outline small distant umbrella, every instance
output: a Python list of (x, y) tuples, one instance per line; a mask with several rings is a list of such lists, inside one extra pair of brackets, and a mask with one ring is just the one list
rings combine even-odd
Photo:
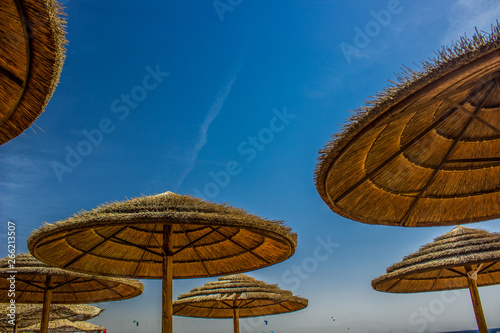
[[(104, 309), (86, 304), (68, 304), (64, 305), (60, 304), (50, 304), (49, 321), (61, 319), (67, 319), (71, 321), (86, 321), (99, 315)], [(15, 325), (18, 329), (23, 328), (40, 323), (42, 316), (42, 304), (15, 304)], [(9, 323), (10, 303), (0, 303), (0, 329), (3, 331), (12, 331), (13, 325)]]
[[(43, 303), (41, 326), (41, 333), (47, 332), (47, 326), (49, 318), (49, 307), (51, 303), (64, 304), (95, 303), (100, 302), (121, 300), (135, 297), (141, 294), (144, 287), (139, 281), (128, 279), (105, 277), (73, 272), (57, 268), (50, 267), (36, 259), (30, 254), (20, 254), (15, 257), (15, 267), (11, 267), (9, 257), (0, 260), (0, 302), (10, 302), (12, 298), (17, 303)], [(10, 278), (14, 278), (15, 284), (15, 297), (10, 297), (11, 282)]]
[(91, 211), (80, 213), (66, 220), (43, 226), (28, 237), (28, 247), (37, 258), (54, 266), (76, 271), (115, 276), (122, 276), (163, 280), (163, 298), (162, 333), (172, 333), (172, 279), (215, 276), (252, 270), (269, 266), (287, 259), (295, 252), (297, 235), (281, 222), (264, 219), (228, 205), (212, 203), (192, 197), (167, 192), (159, 195), (142, 197), (101, 206)]
[(290, 291), (282, 290), (276, 285), (271, 285), (242, 274), (220, 277), (218, 281), (207, 283), (200, 288), (196, 288), (185, 294), (180, 295), (174, 303), (174, 315), (189, 317), (208, 318), (233, 318), (234, 328), (235, 333), (239, 333), (239, 318), (263, 316), (297, 311), (307, 307), (308, 303), (307, 299), (295, 296)]
[(57, 85), (64, 60), (64, 22), (61, 18), (62, 12), (59, 4), (54, 0), (2, 0), (0, 8), (0, 38), (1, 42), (0, 59), (0, 145), (18, 136), (35, 121), (38, 116), (42, 113)]
[[(66, 319), (60, 319), (60, 320), (49, 321), (49, 332), (59, 333), (67, 333), (78, 332), (95, 333), (99, 333), (103, 332), (104, 328), (100, 326), (86, 322), (82, 321), (73, 322)], [(37, 333), (41, 332), (40, 325), (41, 324), (37, 324), (21, 329), (20, 332), (33, 332)]]
[(442, 236), (437, 238), (431, 243), (424, 246), (417, 252), (406, 257), (400, 262), (389, 267), (386, 274), (372, 281), (373, 288), (379, 291), (395, 293), (414, 293), (469, 288), (480, 333), (488, 333), (477, 287), (500, 284), (500, 234), (459, 226)]
[(439, 52), (436, 59), (423, 63), (421, 73), (410, 70), (393, 86), (388, 88), (368, 105), (360, 109), (343, 131), (337, 134), (321, 152), (315, 173), (316, 187), (322, 198), (333, 211), (343, 216), (363, 223), (415, 227), (451, 225), (481, 221), (500, 217), (500, 89), (500, 26), (495, 26), (489, 35), (478, 33), (470, 39), (463, 38), (449, 48)]

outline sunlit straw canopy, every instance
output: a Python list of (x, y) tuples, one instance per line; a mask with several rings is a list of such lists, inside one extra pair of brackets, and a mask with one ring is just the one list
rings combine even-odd
[[(14, 300), (18, 303), (42, 303), (45, 291), (49, 288), (52, 292), (52, 303), (65, 304), (92, 303), (121, 300), (135, 297), (141, 294), (144, 287), (142, 283), (136, 280), (114, 278), (71, 272), (71, 271), (50, 267), (36, 259), (29, 254), (20, 254), (15, 257), (15, 267), (9, 267), (8, 256), (0, 261), (0, 301), (9, 302), (11, 298), (8, 294), (11, 286), (9, 277), (15, 276), (15, 295)], [(46, 285), (47, 277), (51, 277), (50, 286)]]
[[(103, 331), (104, 327), (82, 321), (73, 322), (66, 319), (59, 320), (49, 321), (49, 332), (77, 332), (96, 333), (100, 333)], [(19, 330), (21, 332), (40, 332), (40, 324), (36, 324)]]
[(233, 311), (235, 307), (239, 310), (239, 317), (252, 317), (285, 313), (301, 310), (308, 306), (308, 300), (304, 298), (292, 295), (292, 292), (280, 289), (277, 285), (271, 285), (242, 274), (219, 277), (218, 281), (207, 283), (200, 288), (196, 288), (185, 294), (180, 295), (177, 301), (174, 301), (174, 315), (190, 317), (211, 318), (233, 318)]
[[(50, 307), (49, 321), (61, 319), (66, 319), (72, 321), (85, 321), (100, 315), (103, 310), (104, 309), (86, 304), (52, 304)], [(15, 321), (19, 329), (40, 323), (42, 315), (42, 304), (15, 304)], [(0, 329), (7, 331), (12, 331), (12, 325), (8, 323), (9, 319), (8, 314), (10, 314), (9, 303), (0, 303)]]
[(372, 281), (373, 288), (380, 291), (396, 293), (410, 293), (468, 288), (467, 272), (471, 270), (477, 270), (477, 286), (484, 286), (500, 284), (500, 234), (459, 226), (442, 236), (437, 238), (431, 243), (424, 246), (417, 252), (406, 257), (400, 262), (389, 267), (386, 274)]
[(64, 60), (64, 47), (65, 41), (62, 14), (59, 4), (54, 0), (1, 0), (0, 5), (0, 127), (0, 145), (16, 137), (29, 127), (42, 112), (50, 99), (58, 82)]
[(192, 197), (168, 192), (105, 205), (88, 212), (82, 212), (68, 219), (43, 226), (28, 237), (28, 247), (36, 257), (51, 265), (76, 271), (115, 276), (162, 279), (162, 333), (173, 332), (172, 303), (172, 279), (216, 276), (253, 270), (276, 264), (290, 257), (296, 250), (296, 234), (281, 222), (264, 219), (228, 205), (212, 203)]
[(399, 82), (383, 91), (365, 107), (359, 109), (342, 132), (336, 134), (321, 152), (315, 174), (316, 187), (320, 195), (333, 211), (347, 218), (366, 223), (414, 227), (425, 226), (452, 225), (500, 218), (500, 26), (494, 26), (491, 34), (476, 33), (471, 39), (463, 38), (450, 47), (438, 52), (436, 59), (423, 63), (420, 73), (407, 69), (403, 76), (398, 77)]
[(172, 245), (173, 269), (173, 278), (189, 278), (214, 276), (253, 270), (271, 265), (285, 260), (294, 253), (296, 246), (296, 235), (281, 222), (264, 219), (228, 205), (212, 203), (189, 196), (183, 196), (168, 192), (163, 194), (142, 197), (101, 206), (91, 211), (79, 213), (68, 219), (51, 224), (47, 224), (31, 234), (28, 240), (29, 249), (38, 258), (54, 266), (77, 271), (116, 276), (124, 276), (142, 278), (162, 278), (162, 258), (165, 253), (163, 243), (163, 227), (170, 224), (173, 228)]
[(488, 330), (477, 287), (500, 284), (500, 234), (467, 228), (460, 226), (442, 236), (437, 238), (431, 243), (423, 247), (417, 252), (406, 257), (400, 262), (388, 268), (386, 274), (372, 281), (373, 288), (380, 291), (395, 293), (410, 293), (469, 288), (476, 319), (480, 333), (487, 333)]

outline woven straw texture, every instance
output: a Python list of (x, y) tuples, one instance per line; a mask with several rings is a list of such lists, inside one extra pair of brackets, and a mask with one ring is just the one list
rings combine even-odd
[(53, 266), (83, 272), (92, 272), (105, 275), (160, 279), (162, 275), (163, 240), (162, 235), (163, 225), (173, 225), (173, 278), (188, 278), (214, 276), (252, 270), (268, 266), (285, 260), (294, 253), (296, 246), (296, 235), (281, 222), (267, 220), (230, 206), (212, 203), (188, 196), (182, 196), (168, 192), (163, 194), (143, 197), (105, 205), (88, 212), (82, 212), (66, 220), (44, 225), (29, 236), (28, 241), (29, 249), (36, 257)]
[(240, 317), (252, 317), (292, 312), (300, 310), (307, 307), (308, 303), (307, 299), (295, 296), (289, 291), (282, 290), (276, 285), (271, 285), (242, 274), (220, 277), (218, 281), (207, 283), (200, 288), (195, 288), (190, 292), (179, 296), (177, 301), (174, 301), (174, 309), (173, 313), (178, 316), (208, 318), (233, 318), (233, 309), (238, 308)]
[(481, 221), (500, 217), (500, 26), (494, 26), (490, 35), (475, 34), (470, 40), (465, 38), (438, 53), (438, 57), (429, 62), (424, 62), (420, 73), (409, 70), (393, 86), (388, 88), (367, 105), (359, 110), (342, 132), (336, 134), (321, 152), (315, 174), (316, 187), (320, 195), (333, 211), (345, 217), (364, 223), (416, 227), (424, 226), (453, 225)]
[(477, 271), (477, 286), (484, 286), (500, 284), (500, 234), (459, 226), (442, 236), (437, 238), (431, 243), (424, 246), (417, 252), (406, 257), (400, 262), (388, 268), (386, 274), (372, 281), (373, 288), (379, 291), (395, 293), (410, 293), (445, 290), (468, 288), (467, 272)]
[[(72, 321), (85, 321), (95, 317), (102, 313), (103, 309), (86, 304), (70, 304), (66, 305), (56, 304), (51, 304), (49, 318), (50, 321), (61, 319), (66, 319)], [(16, 315), (15, 320), (18, 328), (22, 328), (41, 323), (42, 311), (42, 304), (15, 304)], [(0, 303), (0, 329), (4, 332), (12, 331), (12, 325), (8, 323), (8, 318), (7, 316), (10, 312), (8, 308), (10, 304), (6, 303)]]
[[(73, 322), (66, 319), (59, 319), (61, 320), (50, 321), (49, 323), (48, 332), (78, 332), (97, 333), (101, 333), (104, 328), (100, 326), (86, 322), (81, 321)], [(36, 324), (19, 330), (21, 332), (40, 332), (40, 324)]]
[(70, 271), (51, 267), (39, 261), (29, 254), (20, 254), (15, 257), (15, 268), (8, 267), (10, 263), (8, 256), (0, 261), (0, 301), (5, 302), (9, 302), (11, 298), (9, 296), (10, 282), (9, 277), (14, 276), (16, 289), (14, 300), (18, 303), (42, 303), (46, 286), (46, 276), (52, 276), (52, 303), (63, 304), (95, 303), (100, 302), (121, 300), (135, 297), (141, 294), (144, 288), (143, 284), (136, 280), (105, 277), (72, 272)]
[(0, 66), (0, 145), (16, 137), (29, 127), (44, 110), (54, 91), (59, 79), (64, 60), (64, 46), (65, 42), (64, 21), (61, 17), (62, 12), (56, 0), (1, 0), (0, 5)]

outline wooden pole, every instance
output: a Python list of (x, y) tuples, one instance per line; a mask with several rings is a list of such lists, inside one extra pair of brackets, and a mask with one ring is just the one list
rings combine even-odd
[(233, 301), (233, 323), (234, 333), (239, 333), (239, 310), (237, 306), (237, 302), (236, 297)]
[(17, 320), (14, 325), (13, 332), (13, 333), (17, 333), (18, 329), (17, 328)]
[(163, 257), (162, 274), (162, 333), (173, 333), (173, 304), (172, 306), (173, 298), (172, 284), (173, 276), (173, 244), (172, 240), (173, 232), (173, 226), (164, 224), (163, 229), (163, 249), (164, 253)]
[[(471, 297), (475, 314), (478, 327), (480, 333), (488, 333), (488, 330), (482, 307), (478, 290), (477, 285), (477, 275), (472, 273), (472, 277), (469, 273), (467, 277)], [(467, 271), (470, 272), (472, 268), (466, 267)]]
[(44, 296), (42, 310), (42, 315), (40, 327), (40, 333), (47, 333), (48, 331), (49, 317), (50, 311), (50, 307), (52, 296), (52, 276), (48, 275), (46, 278)]

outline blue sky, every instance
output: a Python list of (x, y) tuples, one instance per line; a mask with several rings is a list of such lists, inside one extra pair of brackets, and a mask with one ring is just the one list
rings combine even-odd
[[(446, 304), (441, 293), (401, 295), (375, 292), (369, 282), (385, 272), (385, 268), (452, 228), (448, 227), (418, 229), (372, 226), (350, 221), (331, 212), (317, 194), (312, 178), (318, 151), (364, 101), (385, 87), (404, 66), (434, 56), (434, 51), (478, 27), (486, 32), (500, 15), (498, 0), (384, 1), (256, 1), (240, 0), (200, 1), (128, 1), (66, 0), (67, 26), (67, 57), (59, 84), (46, 110), (37, 120), (33, 129), (0, 147), (0, 220), (16, 222), (18, 253), (27, 251), (25, 240), (33, 229), (106, 202), (167, 191), (202, 196), (216, 202), (227, 202), (267, 218), (283, 220), (299, 234), (296, 254), (281, 264), (247, 274), (309, 298), (309, 308), (296, 313), (242, 321), (242, 332), (341, 332), (435, 332), (475, 327), (475, 321), (468, 290), (446, 295)], [(109, 333), (160, 332), (161, 281), (145, 280), (145, 293), (134, 300), (99, 304), (107, 310), (93, 322), (107, 327)], [(175, 332), (232, 332), (231, 321), (175, 318)], [(490, 327), (500, 327), (500, 286), (480, 288), (486, 318)], [(213, 279), (174, 280), (174, 294), (184, 293)], [(469, 225), (500, 233), (498, 220)], [(6, 225), (0, 232), (0, 255), (7, 255)], [(357, 30), (375, 28), (368, 39), (356, 40)], [(393, 13), (379, 24), (374, 16), (390, 9)], [(132, 320), (140, 320), (140, 327), (133, 326)]]

